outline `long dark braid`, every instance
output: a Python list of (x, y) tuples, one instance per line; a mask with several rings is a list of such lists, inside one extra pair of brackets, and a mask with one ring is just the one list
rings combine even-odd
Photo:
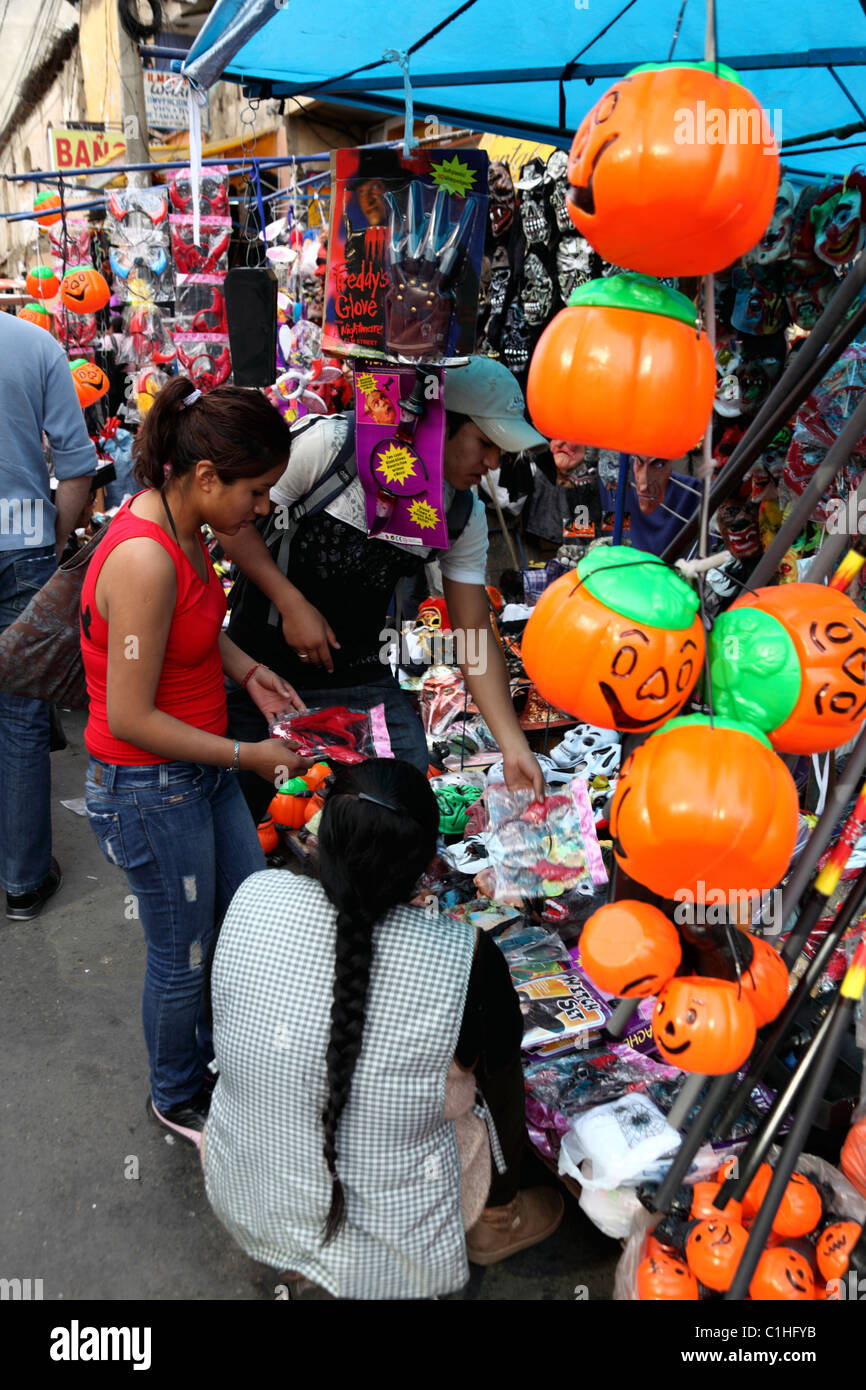
[(340, 1117), (349, 1097), (353, 1075), (362, 1044), (373, 949), (373, 920), (356, 909), (355, 913), (338, 912), (333, 1000), (331, 1011), (331, 1032), (326, 1056), (329, 1096), (322, 1118), (324, 1133), (323, 1151), (333, 1183), (331, 1203), (324, 1231), (324, 1243), (328, 1244), (345, 1220), (345, 1193), (336, 1168), (337, 1155), (336, 1136)]
[(373, 961), (376, 924), (396, 904), (408, 902), (418, 878), (434, 856), (438, 826), (438, 810), (427, 780), (417, 769), (400, 760), (372, 760), (364, 764), (339, 770), (327, 799), (319, 834), (319, 871), (323, 888), (337, 910), (334, 980), (329, 1041), (326, 1056), (328, 1095), (322, 1115), (324, 1156), (332, 1181), (331, 1203), (323, 1231), (323, 1245), (332, 1240), (346, 1220), (346, 1194), (337, 1169), (337, 1134), (341, 1116), (349, 1098), (354, 1072), (362, 1047), (368, 995)]

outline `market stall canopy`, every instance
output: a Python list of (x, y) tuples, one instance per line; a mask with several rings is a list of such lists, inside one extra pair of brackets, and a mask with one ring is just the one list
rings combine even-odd
[[(683, 0), (553, 0), (530, 11), (525, 0), (429, 0), (425, 6), (396, 5), (388, 0), (218, 0), (182, 69), (204, 88), (222, 77), (242, 83), (252, 96), (317, 96), (329, 102), (397, 114), (403, 112), (403, 73), (389, 50), (408, 52), (416, 113), (454, 124), (568, 146), (574, 129), (608, 84), (640, 62), (668, 60)], [(845, 173), (866, 156), (866, 21), (861, 0), (839, 0), (829, 9), (810, 0), (761, 0), (760, 4), (718, 2), (718, 59), (733, 67), (758, 97), (782, 142), (785, 164), (804, 172)], [(687, 0), (674, 50), (677, 60), (703, 58), (706, 20), (702, 0)]]

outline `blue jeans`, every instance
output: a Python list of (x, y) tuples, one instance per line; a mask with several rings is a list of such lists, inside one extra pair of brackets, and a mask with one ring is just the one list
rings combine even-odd
[(142, 1010), (144, 1032), (150, 1060), (151, 1092), (155, 1106), (162, 1111), (195, 1096), (213, 1052), (207, 1017), (206, 981), (216, 930), (235, 891), (249, 875), (266, 867), (256, 830), (233, 773), (209, 766), (178, 762), (136, 766), (109, 765), (91, 757), (86, 778), (86, 811), (106, 859), (125, 871), (133, 898), (126, 915), (139, 915), (145, 933), (147, 958)]
[[(408, 761), (426, 774), (429, 763), (426, 735), (407, 695), (402, 691), (393, 675), (388, 673), (373, 681), (348, 688), (298, 688), (298, 693), (309, 708), (314, 710), (337, 706), (359, 709), (370, 709), (382, 703), (393, 757)], [(244, 690), (227, 681), (228, 732), (230, 737), (253, 742), (267, 738), (268, 728), (266, 719)], [(256, 823), (260, 822), (274, 794), (274, 786), (254, 773), (243, 772), (238, 775), (242, 791)]]
[[(50, 713), (48, 704), (0, 692), (0, 882), (7, 893), (18, 895), (33, 892), (43, 881), (51, 869), (50, 760)], [(0, 632), (17, 619), (32, 597), (50, 578), (57, 566), (56, 553), (52, 546), (0, 551)]]

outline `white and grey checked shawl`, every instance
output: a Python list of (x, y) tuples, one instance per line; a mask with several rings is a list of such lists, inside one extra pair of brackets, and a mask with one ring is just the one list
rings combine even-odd
[(297, 1270), (339, 1298), (384, 1299), (428, 1297), (460, 1288), (469, 1279), (461, 1211), (461, 1173), (453, 1121), (443, 1120), (446, 1079), (461, 1025), (474, 947), (474, 929), (408, 906), (393, 909), (377, 925), (362, 1050), (337, 1135), (338, 1170), (346, 1192), (347, 1225), (325, 1249), (320, 1236), (330, 1202), (331, 1180), (322, 1154), (323, 1132), (320, 1119), (327, 1097), (325, 1057), (330, 1027), (337, 915), (317, 882), (272, 870), (250, 876), (236, 893), (221, 929), (213, 971), (214, 1042), (220, 1077), (213, 1096), (206, 1134), (206, 1189), (216, 1213), (248, 1255), (276, 1268)]

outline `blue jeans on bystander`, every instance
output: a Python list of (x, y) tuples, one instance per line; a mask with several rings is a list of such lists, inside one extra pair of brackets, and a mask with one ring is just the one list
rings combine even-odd
[[(0, 692), (0, 884), (11, 895), (32, 893), (43, 883), (51, 868), (50, 759), (50, 706), (42, 702)], [(58, 565), (54, 546), (0, 550), (0, 632), (16, 620), (34, 595), (48, 581)]]
[(148, 947), (142, 1010), (144, 1032), (150, 1060), (151, 1092), (154, 1105), (162, 1112), (194, 1097), (214, 1052), (206, 1019), (205, 987), (214, 937), (234, 892), (249, 875), (267, 867), (257, 834), (234, 773), (210, 766), (178, 762), (131, 766), (105, 764), (91, 756), (86, 779), (87, 814), (106, 859), (125, 871), (133, 899), (130, 914), (140, 917)]

